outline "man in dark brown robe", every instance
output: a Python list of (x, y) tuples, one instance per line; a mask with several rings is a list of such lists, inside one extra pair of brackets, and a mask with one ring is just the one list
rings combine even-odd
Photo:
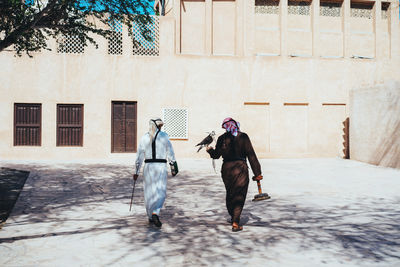
[(231, 118), (227, 118), (223, 121), (222, 128), (226, 129), (226, 132), (219, 137), (215, 149), (208, 146), (207, 151), (213, 159), (223, 158), (223, 163), (221, 171), (221, 175), (226, 189), (226, 206), (232, 220), (232, 231), (239, 231), (243, 229), (243, 227), (239, 225), (240, 218), (246, 198), (249, 181), (249, 174), (246, 159), (248, 159), (255, 178), (255, 180), (262, 180), (261, 167), (251, 143), (250, 139), (246, 133), (240, 131), (240, 124)]

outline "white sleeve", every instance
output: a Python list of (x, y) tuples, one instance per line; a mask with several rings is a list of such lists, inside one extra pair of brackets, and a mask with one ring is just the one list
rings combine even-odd
[(169, 162), (174, 162), (176, 161), (174, 151), (171, 143), (168, 136), (167, 137), (167, 157)]
[(140, 141), (139, 146), (137, 153), (135, 164), (135, 174), (137, 174), (138, 175), (140, 171), (142, 165), (145, 157), (145, 143), (144, 136), (143, 136)]

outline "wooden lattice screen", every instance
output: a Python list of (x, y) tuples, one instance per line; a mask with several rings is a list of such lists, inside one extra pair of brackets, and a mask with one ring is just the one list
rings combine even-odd
[(57, 146), (83, 146), (83, 104), (57, 104)]
[(41, 146), (41, 104), (14, 103), (14, 146)]

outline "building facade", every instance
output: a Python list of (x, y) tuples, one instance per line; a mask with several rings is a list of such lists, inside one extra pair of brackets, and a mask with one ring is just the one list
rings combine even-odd
[[(129, 29), (117, 23), (110, 26), (115, 32), (110, 40), (98, 39), (99, 48), (84, 47), (72, 35), (50, 43), (52, 50), (35, 53), (32, 57), (15, 57), (12, 50), (0, 53), (0, 159), (96, 159), (130, 157), (136, 152), (138, 141), (147, 130), (149, 117), (159, 116), (165, 120), (165, 130), (169, 133), (178, 157), (206, 157), (205, 153), (196, 153), (195, 145), (212, 130), (222, 134), (221, 123), (225, 117), (233, 117), (241, 123), (241, 129), (249, 134), (259, 157), (342, 157), (348, 153), (344, 123), (349, 115), (349, 96), (352, 89), (363, 87), (370, 87), (392, 80), (400, 80), (400, 45), (399, 6), (397, 1), (286, 1), (256, 0), (248, 1), (177, 0), (168, 2), (165, 17), (154, 16), (150, 29), (155, 40), (149, 42), (140, 37), (137, 27)], [(133, 30), (133, 37), (127, 34)]]

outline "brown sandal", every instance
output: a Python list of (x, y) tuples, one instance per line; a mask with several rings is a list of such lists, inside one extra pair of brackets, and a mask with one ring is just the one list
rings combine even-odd
[(232, 227), (232, 232), (236, 232), (244, 230), (243, 229), (243, 227), (241, 226), (237, 226), (239, 227)]
[(243, 230), (243, 226), (237, 225), (239, 224), (234, 223), (233, 225), (232, 223), (232, 232), (236, 232), (241, 231)]

